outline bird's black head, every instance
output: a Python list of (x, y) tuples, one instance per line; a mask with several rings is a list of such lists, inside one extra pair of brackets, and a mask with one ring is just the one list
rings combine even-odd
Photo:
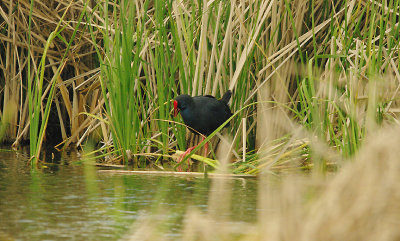
[(180, 95), (176, 97), (173, 103), (174, 105), (174, 118), (179, 112), (180, 111), (185, 109), (194, 102), (191, 96), (184, 94), (185, 95)]

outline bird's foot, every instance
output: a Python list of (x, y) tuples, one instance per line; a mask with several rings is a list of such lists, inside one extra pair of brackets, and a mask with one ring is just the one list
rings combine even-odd
[[(198, 146), (193, 146), (195, 147), (191, 147), (186, 150), (180, 157), (177, 162), (179, 163), (183, 160), (185, 156), (189, 154), (193, 149), (197, 147)], [(182, 171), (182, 167), (181, 165), (177, 167), (177, 170), (181, 172)], [(190, 163), (188, 159), (187, 162), (188, 160), (188, 165), (190, 165)]]

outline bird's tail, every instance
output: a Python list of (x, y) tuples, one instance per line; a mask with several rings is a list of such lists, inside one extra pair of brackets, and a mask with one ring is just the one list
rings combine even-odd
[(231, 89), (230, 91), (229, 89), (222, 97), (220, 100), (221, 101), (227, 104), (228, 104), (229, 101), (231, 97), (232, 93)]

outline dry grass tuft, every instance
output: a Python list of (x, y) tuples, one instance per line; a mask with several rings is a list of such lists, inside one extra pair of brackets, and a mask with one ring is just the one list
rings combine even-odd
[[(346, 163), (335, 176), (326, 178), (316, 177), (289, 177), (284, 180), (279, 190), (260, 191), (261, 195), (259, 206), (265, 209), (260, 215), (259, 220), (258, 238), (250, 240), (302, 240), (306, 241), (327, 240), (399, 240), (400, 236), (399, 226), (400, 222), (400, 165), (398, 147), (400, 143), (400, 127), (392, 127), (370, 135), (360, 153), (352, 162)], [(266, 187), (260, 184), (260, 189), (273, 189), (267, 183)]]
[[(248, 224), (231, 222), (227, 219), (222, 218), (211, 211), (204, 213), (190, 208), (183, 223), (182, 240), (252, 240), (299, 240), (308, 241), (333, 240), (337, 241), (348, 240), (378, 240), (387, 241), (400, 239), (400, 172), (400, 164), (398, 147), (400, 143), (400, 127), (391, 127), (370, 135), (360, 153), (353, 162), (346, 163), (338, 173), (331, 173), (327, 176), (299, 175), (293, 174), (276, 178), (276, 176), (264, 175), (260, 178), (258, 207), (260, 210), (257, 224)], [(145, 234), (140, 227), (135, 233), (135, 240), (143, 240), (139, 233)], [(220, 198), (219, 206), (231, 202), (225, 198)], [(210, 192), (210, 199), (217, 198), (218, 192)], [(145, 226), (152, 226), (152, 222), (143, 222)], [(166, 236), (160, 235), (157, 240), (164, 240)]]
[(386, 129), (377, 134), (371, 133), (365, 145), (353, 163), (347, 164), (339, 174), (330, 181), (326, 189), (316, 201), (312, 203), (311, 208), (304, 220), (304, 225), (301, 229), (302, 240), (400, 240), (400, 234), (400, 181), (400, 162), (399, 157), (400, 127)]

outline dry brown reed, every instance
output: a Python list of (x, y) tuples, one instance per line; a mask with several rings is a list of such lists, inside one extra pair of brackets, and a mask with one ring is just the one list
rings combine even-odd
[[(21, 141), (29, 140), (29, 128), (28, 101), (26, 89), (28, 81), (33, 82), (47, 40), (50, 34), (56, 27), (69, 3), (62, 1), (34, 1), (33, 15), (31, 31), (29, 36), (28, 25), (30, 6), (31, 1), (23, 0), (19, 1), (4, 1), (0, 3), (1, 28), (0, 39), (1, 43), (0, 50), (2, 56), (0, 64), (2, 83), (3, 113), (11, 101), (18, 106), (18, 111), (13, 113), (4, 140), (12, 142), (14, 146), (18, 146)], [(54, 99), (56, 107), (51, 117), (51, 125), (60, 127), (55, 129), (49, 128), (52, 133), (48, 133), (47, 137), (60, 136), (59, 141), (65, 140), (69, 137), (74, 137), (75, 143), (84, 134), (83, 130), (94, 126), (92, 122), (85, 121), (86, 117), (80, 113), (87, 112), (96, 115), (100, 113), (98, 106), (102, 98), (99, 94), (99, 90), (92, 85), (99, 70), (93, 61), (94, 47), (90, 34), (82, 25), (72, 44), (70, 50), (67, 54), (66, 64), (57, 80), (57, 92)], [(66, 43), (58, 39), (51, 43), (47, 56), (45, 82), (50, 82), (58, 67), (67, 47)], [(84, 5), (82, 1), (75, 1), (68, 10), (67, 14), (61, 25), (65, 28), (59, 35), (68, 42), (77, 24), (76, 20), (82, 11)], [(27, 69), (28, 45), (30, 45), (31, 67), (33, 71), (29, 75)], [(45, 90), (42, 99), (46, 98), (49, 88), (45, 83)], [(91, 86), (90, 93), (86, 90)]]

